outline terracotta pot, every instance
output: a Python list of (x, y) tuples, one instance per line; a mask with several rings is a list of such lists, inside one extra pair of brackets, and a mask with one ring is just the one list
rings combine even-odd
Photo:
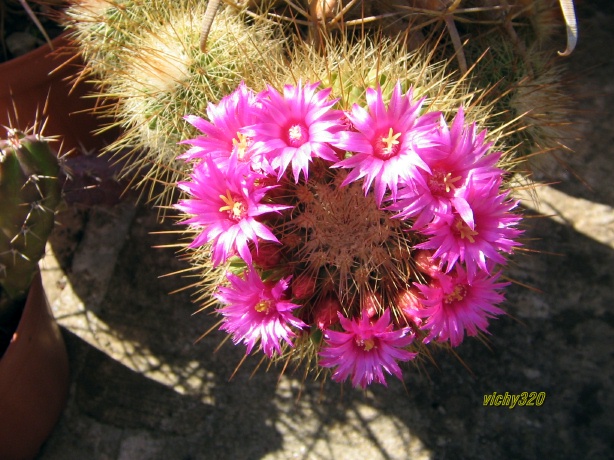
[(11, 343), (0, 361), (0, 460), (33, 459), (53, 429), (66, 403), (69, 384), (69, 368), (67, 352), (60, 330), (52, 314), (42, 286), (40, 274), (37, 274), (31, 286), (22, 317)]
[(47, 120), (43, 134), (51, 136), (58, 135), (63, 142), (62, 152), (75, 148), (77, 152), (98, 151), (104, 144), (104, 139), (116, 133), (109, 133), (104, 136), (93, 136), (92, 132), (100, 127), (100, 120), (92, 112), (96, 103), (95, 98), (84, 98), (94, 90), (92, 85), (83, 81), (75, 85), (75, 77), (83, 64), (71, 44), (66, 32), (52, 41), (53, 49), (47, 44), (27, 54), (0, 64), (0, 126), (13, 126), (21, 129), (30, 128), (41, 115)]

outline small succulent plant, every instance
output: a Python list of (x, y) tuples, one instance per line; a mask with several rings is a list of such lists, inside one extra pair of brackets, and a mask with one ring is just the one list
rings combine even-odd
[(0, 139), (0, 202), (2, 206), (0, 210), (0, 342), (0, 353), (4, 350), (3, 344), (10, 340), (13, 330), (19, 320), (31, 282), (38, 269), (38, 263), (44, 253), (46, 242), (53, 228), (55, 212), (60, 202), (62, 189), (59, 160), (48, 139), (36, 134), (28, 134), (10, 128), (5, 139)]

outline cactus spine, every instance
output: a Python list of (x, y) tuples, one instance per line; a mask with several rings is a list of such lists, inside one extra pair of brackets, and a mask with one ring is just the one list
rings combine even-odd
[(10, 324), (19, 320), (21, 310), (31, 282), (38, 268), (38, 262), (44, 253), (46, 242), (53, 228), (55, 212), (61, 198), (61, 182), (59, 178), (60, 166), (56, 155), (50, 146), (48, 140), (36, 135), (27, 135), (21, 131), (9, 129), (6, 139), (0, 139), (0, 327), (10, 333)]

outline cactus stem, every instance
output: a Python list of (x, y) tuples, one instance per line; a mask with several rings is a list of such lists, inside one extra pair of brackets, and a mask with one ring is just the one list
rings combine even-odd
[(59, 178), (59, 166), (56, 152), (51, 149), (48, 138), (13, 129), (7, 129), (8, 136), (0, 141), (0, 200), (2, 207), (0, 214), (0, 241), (2, 245), (0, 259), (2, 267), (0, 281), (2, 296), (0, 303), (0, 319), (11, 317), (13, 311), (17, 311), (21, 301), (25, 296), (38, 262), (45, 249), (45, 242), (53, 228), (55, 210), (61, 200), (61, 182)]

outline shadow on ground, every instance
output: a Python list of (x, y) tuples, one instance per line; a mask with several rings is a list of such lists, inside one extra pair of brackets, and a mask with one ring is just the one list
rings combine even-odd
[[(101, 458), (183, 459), (332, 458), (340, 459), (365, 458), (399, 459), (408, 458), (606, 458), (614, 449), (610, 434), (614, 431), (614, 422), (609, 415), (613, 408), (611, 359), (614, 352), (614, 326), (612, 280), (613, 250), (545, 217), (527, 218), (527, 240), (542, 238), (528, 245), (545, 253), (517, 257), (509, 276), (542, 292), (515, 285), (508, 290), (508, 316), (492, 323), (488, 347), (476, 340), (468, 340), (458, 349), (458, 358), (440, 352), (434, 364), (425, 362), (422, 369), (408, 368), (402, 383), (390, 378), (389, 387), (376, 386), (364, 392), (330, 383), (321, 384), (290, 375), (278, 381), (278, 369), (267, 373), (260, 370), (250, 377), (258, 359), (248, 360), (229, 381), (244, 351), (229, 344), (213, 353), (223, 336), (216, 331), (194, 346), (193, 340), (215, 323), (215, 318), (207, 314), (193, 315), (188, 293), (166, 294), (186, 282), (179, 277), (157, 279), (159, 275), (182, 267), (169, 249), (151, 250), (164, 236), (149, 233), (160, 228), (153, 210), (138, 208), (105, 295), (95, 314), (108, 329), (97, 326), (98, 347), (112, 351), (103, 353), (71, 332), (65, 331), (73, 365), (73, 387), (69, 406), (54, 436), (45, 447), (40, 459)], [(494, 392), (516, 394), (545, 391), (546, 399), (541, 407), (484, 407), (484, 396)], [(70, 282), (78, 293), (81, 280), (72, 278)], [(92, 296), (86, 285), (82, 295)]]

